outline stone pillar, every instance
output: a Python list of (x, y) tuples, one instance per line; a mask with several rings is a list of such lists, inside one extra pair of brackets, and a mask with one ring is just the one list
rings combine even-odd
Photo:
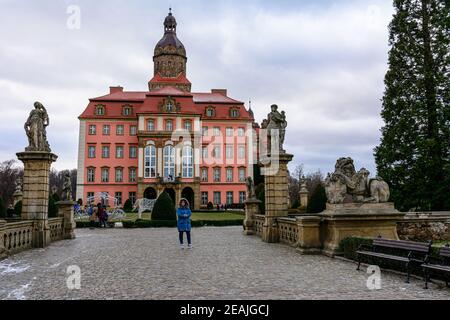
[(254, 219), (254, 215), (259, 214), (260, 212), (260, 207), (261, 201), (256, 199), (249, 199), (245, 201), (245, 209), (244, 230), (244, 234), (247, 235), (253, 235), (254, 233), (253, 229)]
[(261, 163), (262, 168), (261, 172), (265, 177), (265, 222), (263, 228), (262, 240), (269, 243), (275, 243), (279, 241), (278, 228), (276, 219), (279, 217), (288, 217), (288, 196), (289, 192), (288, 187), (288, 170), (287, 165), (292, 160), (293, 155), (284, 153), (280, 153), (279, 155), (272, 156), (268, 163), (265, 158)]
[(73, 201), (60, 201), (56, 203), (56, 204), (58, 208), (60, 217), (63, 217), (64, 220), (63, 225), (63, 231), (64, 239), (74, 239), (75, 235), (74, 231), (76, 227), (76, 224), (74, 220), (74, 205), (77, 203)]
[(33, 244), (34, 247), (42, 248), (50, 244), (50, 232), (48, 224), (49, 179), (49, 175), (51, 163), (57, 160), (57, 156), (48, 152), (23, 152), (17, 154), (18, 159), (24, 163), (23, 192), (22, 209), (22, 220), (35, 220), (35, 225)]
[(297, 250), (303, 254), (314, 254), (321, 253), (320, 228), (321, 218), (317, 216), (304, 216), (297, 218), (298, 232), (298, 246)]

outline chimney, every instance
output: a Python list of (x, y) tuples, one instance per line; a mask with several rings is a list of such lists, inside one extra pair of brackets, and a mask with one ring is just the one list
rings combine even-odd
[(121, 92), (123, 92), (123, 87), (119, 86), (111, 86), (110, 89), (110, 94)]
[(212, 88), (211, 93), (215, 94), (219, 94), (224, 96), (227, 97), (227, 89), (213, 89)]

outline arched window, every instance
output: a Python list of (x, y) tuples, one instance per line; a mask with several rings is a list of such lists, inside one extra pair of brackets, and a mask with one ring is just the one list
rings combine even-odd
[(156, 147), (152, 145), (145, 147), (144, 156), (144, 178), (156, 178), (156, 167), (157, 163), (156, 160)]
[(175, 178), (175, 148), (172, 146), (166, 146), (163, 151), (164, 161), (164, 178), (174, 180)]
[(182, 161), (182, 174), (183, 178), (193, 178), (193, 150), (191, 146), (186, 146), (183, 148)]

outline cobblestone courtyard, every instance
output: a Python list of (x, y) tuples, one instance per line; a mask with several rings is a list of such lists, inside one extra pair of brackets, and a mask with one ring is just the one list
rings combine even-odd
[[(382, 276), (382, 290), (370, 291), (366, 288), (367, 274), (363, 271), (356, 271), (353, 263), (321, 256), (301, 256), (290, 247), (278, 244), (264, 244), (258, 237), (243, 237), (241, 227), (194, 229), (194, 251), (182, 251), (178, 248), (176, 229), (144, 229), (76, 230), (77, 240), (56, 242), (46, 249), (27, 251), (0, 262), (0, 299), (450, 299), (450, 290), (434, 284), (430, 290), (424, 290), (422, 280), (414, 279), (407, 285), (403, 276), (384, 272)], [(69, 290), (66, 285), (66, 268), (72, 265), (78, 265), (82, 271), (81, 290)]]

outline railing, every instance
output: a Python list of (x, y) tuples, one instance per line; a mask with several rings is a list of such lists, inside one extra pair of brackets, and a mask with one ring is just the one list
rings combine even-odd
[(263, 231), (263, 224), (264, 226), (265, 216), (263, 215), (254, 215), (254, 231), (256, 235), (261, 236)]
[(33, 247), (33, 221), (26, 221), (20, 222), (8, 223), (3, 231), (0, 232), (2, 239), (4, 247), (9, 254), (14, 254), (19, 252), (25, 250), (29, 249)]
[(49, 218), (48, 221), (50, 232), (50, 238), (51, 242), (62, 240), (64, 236), (63, 234), (64, 230), (64, 219), (62, 218)]
[(280, 242), (283, 243), (293, 246), (297, 245), (298, 239), (298, 229), (297, 222), (295, 218), (278, 218), (277, 220), (278, 224), (279, 236)]

